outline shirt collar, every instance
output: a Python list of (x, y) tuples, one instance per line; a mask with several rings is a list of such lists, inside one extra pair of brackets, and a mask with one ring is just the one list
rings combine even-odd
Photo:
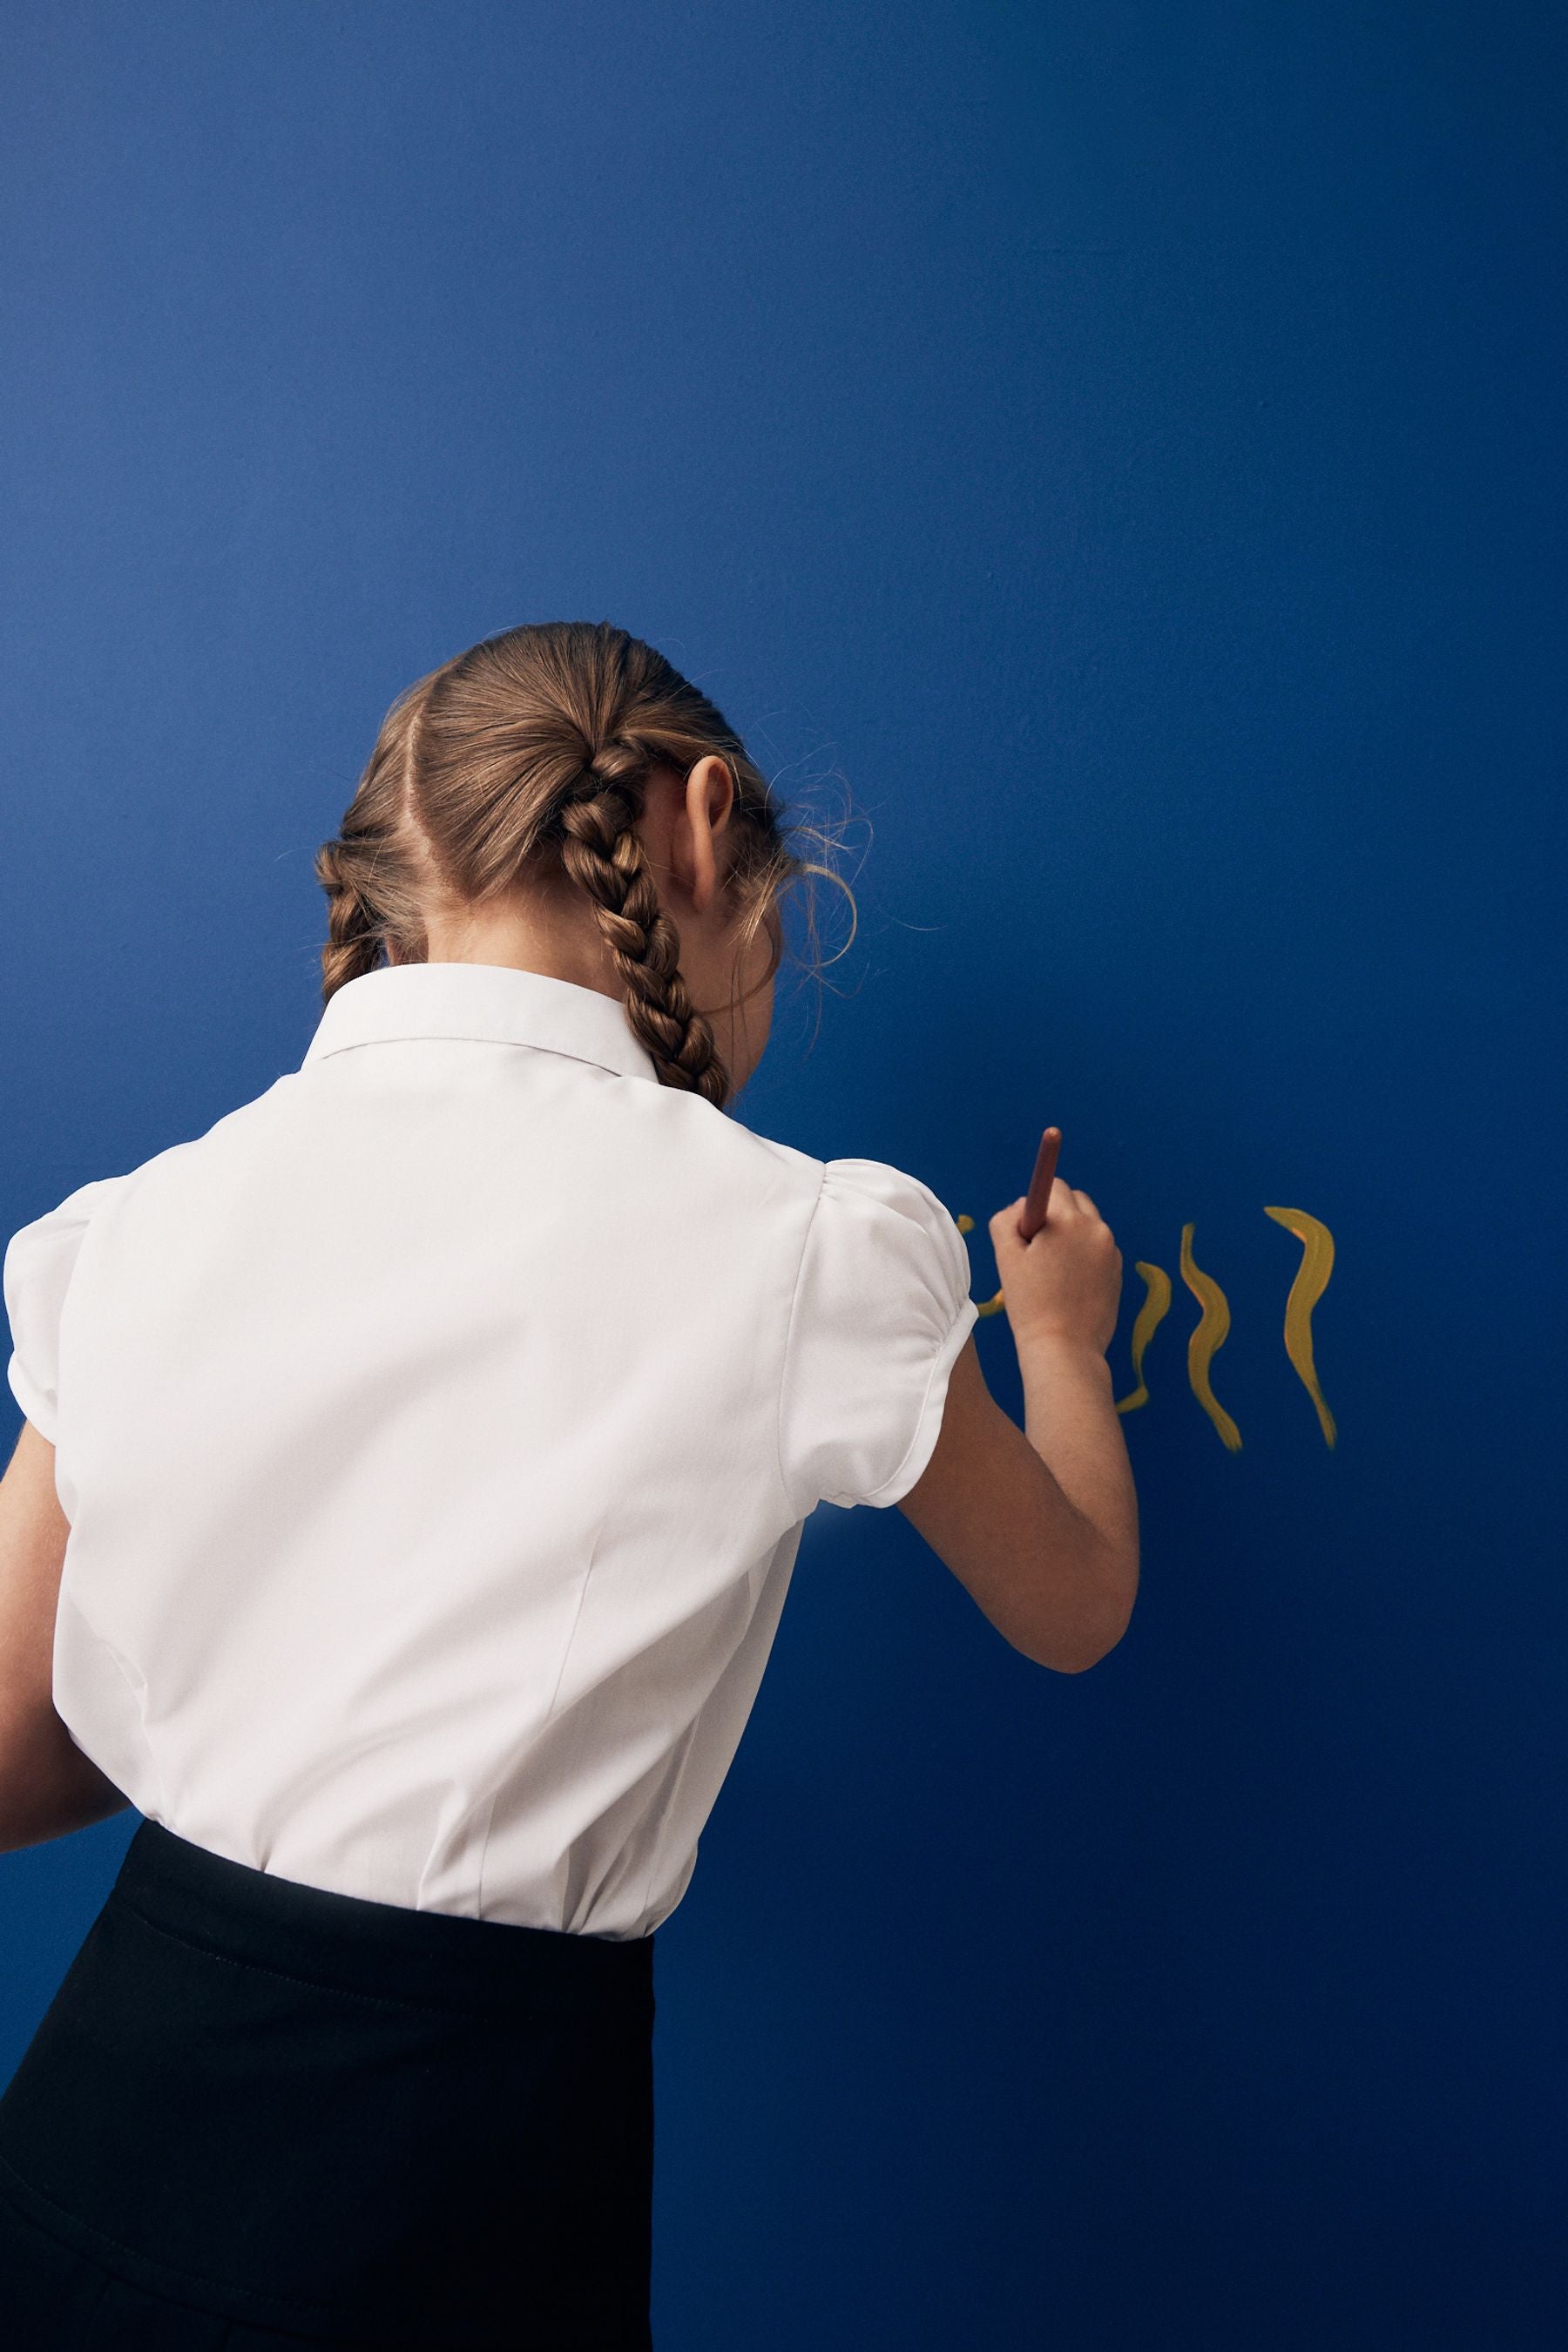
[(363, 1045), (407, 1039), (450, 1038), (523, 1045), (569, 1055), (622, 1075), (658, 1082), (656, 1064), (630, 1028), (621, 1000), (583, 984), (515, 967), (468, 962), (421, 962), (378, 966), (342, 983), (326, 1003), (300, 1067), (306, 1067), (331, 1054)]

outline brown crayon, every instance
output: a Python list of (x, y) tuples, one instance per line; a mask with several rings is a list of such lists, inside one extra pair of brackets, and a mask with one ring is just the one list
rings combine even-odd
[(1018, 1226), (1020, 1237), (1027, 1242), (1045, 1223), (1061, 1143), (1061, 1129), (1053, 1126), (1044, 1131)]

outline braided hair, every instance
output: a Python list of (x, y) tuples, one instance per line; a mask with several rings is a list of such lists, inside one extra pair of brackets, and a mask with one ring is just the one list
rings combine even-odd
[(587, 898), (623, 986), (627, 1023), (653, 1060), (659, 1081), (726, 1107), (732, 1087), (706, 1016), (693, 1006), (681, 974), (679, 933), (662, 903), (637, 828), (656, 769), (685, 776), (703, 756), (722, 758), (734, 785), (725, 887), (739, 909), (737, 966), (788, 882), (807, 875), (839, 876), (792, 853), (771, 788), (719, 709), (652, 647), (606, 622), (525, 625), (484, 639), (410, 687), (392, 704), (337, 835), (318, 851), (314, 869), (328, 897), (328, 940), (322, 950), (322, 998), (381, 961), (426, 961), (425, 909), (437, 901), (477, 906), (553, 863)]
[[(721, 1108), (730, 1084), (706, 1018), (692, 1007), (679, 969), (679, 938), (663, 908), (634, 822), (642, 811), (631, 751), (612, 744), (584, 768), (581, 783), (559, 812), (562, 866), (595, 903), (599, 925), (626, 987), (626, 1007), (630, 1024), (658, 1066), (662, 1082), (699, 1091)], [(621, 773), (605, 772), (611, 761), (620, 764)]]

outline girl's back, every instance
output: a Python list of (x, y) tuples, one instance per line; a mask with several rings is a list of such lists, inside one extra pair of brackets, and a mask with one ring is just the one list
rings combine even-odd
[(754, 1134), (698, 1094), (664, 1087), (614, 998), (552, 976), (481, 963), (384, 967), (353, 979), (330, 1000), (300, 1067), (194, 1140), (79, 1192), (14, 1237), (5, 1264), (17, 1401), (52, 1440), (70, 1527), (57, 1630), (56, 1702), (75, 1739), (143, 1813), (213, 1851), (294, 1880), (389, 1903), (609, 1936), (645, 1934), (674, 1907), (764, 1666), (805, 1517), (818, 1499), (891, 1502), (918, 1478), (935, 1439), (942, 1376), (976, 1319), (958, 1229), (926, 1187), (878, 1162), (824, 1162)]

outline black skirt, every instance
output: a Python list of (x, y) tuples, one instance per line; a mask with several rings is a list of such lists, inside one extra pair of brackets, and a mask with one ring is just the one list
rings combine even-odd
[(145, 1820), (130, 1841), (119, 1874), (0, 2102), (0, 2341), (33, 2351), (136, 2346), (151, 2352), (251, 2352), (300, 2341), (430, 2352), (505, 2346), (509, 2352), (647, 2352), (649, 2335), (654, 1937), (618, 1941), (384, 1905), (289, 1881), (216, 1855)]

